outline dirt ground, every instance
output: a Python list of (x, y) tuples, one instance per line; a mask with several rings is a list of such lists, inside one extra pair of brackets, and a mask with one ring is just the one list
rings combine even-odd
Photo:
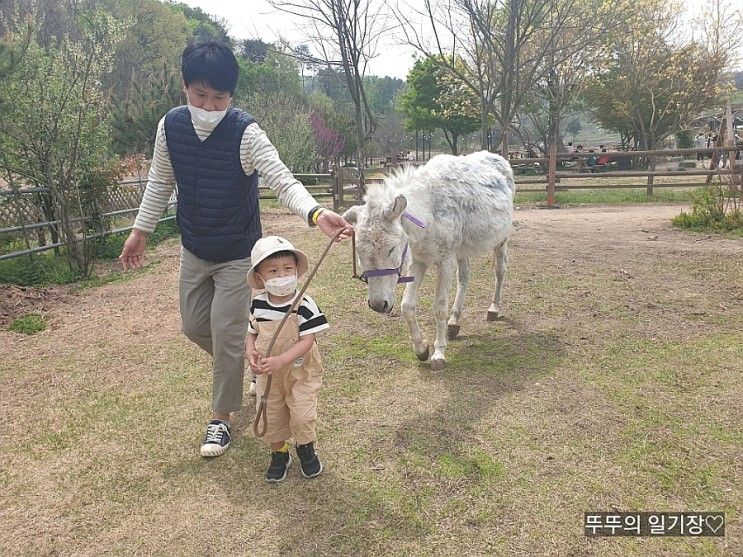
[[(379, 317), (367, 310), (362, 290), (350, 285), (350, 248), (338, 248), (316, 287), (326, 298), (333, 317), (332, 350), (327, 350), (328, 377), (321, 414), (329, 472), (307, 487), (294, 477), (278, 490), (268, 491), (260, 481), (266, 454), (249, 433), (252, 408), (237, 417), (237, 446), (213, 463), (195, 456), (208, 399), (207, 358), (181, 338), (177, 302), (178, 241), (166, 241), (148, 254), (150, 265), (126, 279), (95, 288), (56, 287), (45, 289), (0, 287), (0, 555), (134, 554), (447, 555), (739, 555), (742, 534), (740, 361), (731, 361), (741, 350), (730, 341), (743, 323), (743, 240), (675, 230), (669, 220), (687, 206), (650, 204), (637, 206), (592, 206), (557, 209), (517, 208), (510, 248), (511, 266), (503, 294), (506, 319), (490, 326), (483, 321), (492, 278), (478, 265), (460, 339), (449, 346), (450, 369), (435, 376), (413, 360), (399, 317)], [(555, 523), (556, 517), (592, 510), (679, 510), (711, 505), (730, 510), (727, 540), (697, 546), (651, 540), (644, 545), (585, 540), (578, 524)], [(302, 241), (315, 257), (325, 241), (282, 209), (263, 213), (264, 231)], [(7, 331), (11, 319), (33, 312), (45, 315), (50, 328), (32, 337)], [(675, 366), (709, 348), (714, 361)], [(707, 459), (697, 478), (685, 460)], [(234, 485), (214, 484), (216, 472), (236, 479)], [(335, 292), (321, 281), (345, 281)]]
[[(576, 262), (576, 253), (584, 261), (604, 261), (610, 254), (617, 265), (618, 276), (629, 279), (632, 271), (623, 267), (631, 267), (644, 257), (662, 251), (670, 261), (683, 259), (689, 253), (742, 255), (743, 251), (743, 240), (719, 240), (718, 235), (685, 233), (670, 227), (669, 220), (688, 206), (682, 205), (647, 205), (639, 206), (577, 207), (550, 210), (533, 208), (518, 208), (515, 213), (515, 231), (512, 250), (523, 249), (542, 254), (551, 261)], [(56, 310), (69, 304), (77, 305), (76, 287), (57, 286), (41, 288), (0, 284), (0, 328), (8, 325), (13, 319), (31, 313), (53, 316)], [(172, 285), (177, 276), (177, 258), (173, 255), (176, 249), (170, 244), (157, 250), (157, 258), (163, 257), (163, 264), (147, 278), (148, 284), (141, 292), (142, 296), (153, 290), (161, 291), (164, 285)], [(288, 234), (301, 232), (303, 225), (294, 219), (286, 219), (287, 212), (275, 210), (264, 213), (264, 228), (266, 233)], [(99, 272), (110, 273), (112, 265), (100, 267)], [(93, 301), (91, 313), (96, 314)], [(134, 307), (137, 300), (132, 300)]]

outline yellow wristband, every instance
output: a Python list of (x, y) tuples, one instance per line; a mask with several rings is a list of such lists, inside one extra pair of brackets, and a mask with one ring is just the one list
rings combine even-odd
[(317, 222), (320, 215), (326, 209), (322, 208), (318, 208), (314, 213), (312, 216), (312, 223), (317, 226)]

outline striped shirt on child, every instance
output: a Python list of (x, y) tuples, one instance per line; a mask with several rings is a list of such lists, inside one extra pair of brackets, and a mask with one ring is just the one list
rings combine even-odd
[[(314, 300), (309, 296), (305, 294), (297, 309), (297, 313), (300, 337), (309, 334), (317, 334), (329, 328), (328, 321)], [(286, 303), (278, 306), (273, 304), (269, 301), (267, 292), (261, 292), (252, 299), (250, 310), (252, 316), (257, 322), (280, 321), (289, 309), (294, 301), (293, 299)], [(248, 334), (258, 334), (254, 327), (251, 319), (248, 330)]]

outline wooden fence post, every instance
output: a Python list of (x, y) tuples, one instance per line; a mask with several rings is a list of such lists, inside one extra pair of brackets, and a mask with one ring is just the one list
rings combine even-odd
[(556, 205), (555, 193), (556, 175), (557, 153), (557, 144), (553, 141), (550, 145), (549, 149), (548, 174), (547, 199), (547, 207), (553, 207)]
[(19, 218), (25, 245), (28, 250), (31, 246), (26, 226), (27, 225), (26, 218), (26, 212), (25, 212), (20, 198), (19, 189), (13, 182), (13, 177), (9, 175), (10, 185), (13, 193), (13, 197), (16, 207), (17, 214)]
[(735, 142), (734, 125), (731, 104), (728, 103), (725, 114), (726, 125), (725, 132), (726, 136), (725, 143), (730, 149), (727, 153), (728, 167), (730, 171), (730, 189), (733, 196), (737, 193), (738, 185), (736, 182), (735, 170), (737, 159), (736, 140)]
[(340, 164), (340, 160), (337, 160), (333, 173), (332, 181), (333, 195), (333, 209), (336, 213), (343, 207), (344, 203), (343, 170)]

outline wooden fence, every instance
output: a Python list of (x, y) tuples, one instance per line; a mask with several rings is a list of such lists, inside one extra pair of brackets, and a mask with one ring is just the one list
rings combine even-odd
[[(743, 193), (743, 161), (741, 156), (743, 145), (720, 148), (688, 149), (637, 151), (621, 151), (569, 153), (558, 153), (553, 148), (547, 158), (514, 159), (510, 161), (515, 170), (522, 168), (539, 168), (545, 175), (528, 178), (516, 176), (517, 192), (547, 192), (547, 206), (556, 206), (555, 192), (576, 189), (606, 189), (645, 188), (648, 196), (652, 195), (655, 188), (679, 188), (700, 187), (710, 184), (714, 178), (724, 179), (735, 189)], [(710, 156), (702, 161), (704, 169), (652, 170), (658, 161), (674, 157), (682, 157), (680, 163), (684, 162), (683, 157), (691, 155), (696, 158), (698, 154)], [(655, 183), (655, 177), (665, 177), (684, 178), (684, 180), (665, 183)], [(645, 183), (631, 183), (619, 182), (616, 178), (646, 178)], [(638, 161), (645, 161), (651, 169), (638, 169)], [(608, 161), (603, 164), (588, 165), (589, 159)], [(543, 188), (526, 187), (534, 184), (544, 184)], [(591, 184), (580, 184), (589, 179)], [(704, 176), (704, 180), (694, 179)]]
[[(648, 195), (652, 195), (654, 188), (702, 187), (717, 178), (726, 180), (743, 195), (743, 146), (719, 148), (640, 151), (618, 151), (595, 153), (558, 153), (553, 149), (549, 157), (533, 158), (516, 158), (509, 160), (516, 171), (517, 192), (547, 192), (547, 206), (556, 206), (555, 192), (577, 189), (607, 189), (646, 188)], [(0, 260), (8, 259), (61, 247), (62, 241), (47, 242), (47, 233), (53, 238), (57, 221), (46, 221), (43, 205), (48, 202), (48, 193), (45, 188), (26, 188), (18, 190), (0, 190)], [(359, 200), (359, 179), (352, 169), (342, 168), (337, 172), (322, 174), (295, 174), (296, 178), (303, 182), (308, 191), (317, 199), (331, 198), (334, 210), (339, 210)], [(117, 226), (117, 221), (137, 212), (147, 180), (141, 179), (121, 182), (111, 189), (97, 216), (109, 224), (105, 229), (87, 236), (93, 238), (131, 230), (132, 226)], [(638, 168), (638, 161), (650, 162), (650, 168), (654, 168), (654, 162), (672, 157), (697, 156), (698, 152), (709, 156), (702, 169), (648, 170)], [(381, 181), (391, 169), (390, 167), (366, 168), (365, 175), (367, 184)], [(177, 202), (173, 196), (160, 222), (174, 219), (173, 209)], [(259, 199), (276, 199), (273, 193), (267, 186), (259, 186)], [(17, 242), (3, 240), (14, 237), (22, 239), (26, 248), (6, 252), (5, 246), (17, 247)], [(654, 177), (682, 177), (683, 180), (657, 184)], [(617, 178), (645, 178), (645, 183), (622, 183)], [(604, 164), (589, 164), (591, 158), (605, 160)], [(527, 170), (536, 175), (524, 176), (519, 173)], [(79, 217), (78, 221), (82, 232), (83, 219)]]
[[(731, 184), (743, 192), (743, 161), (741, 156), (743, 145), (737, 147), (640, 151), (623, 151), (572, 153), (558, 153), (553, 149), (549, 157), (526, 158), (513, 158), (509, 161), (514, 169), (517, 192), (546, 192), (548, 206), (556, 206), (555, 193), (561, 191), (588, 189), (630, 189), (645, 188), (648, 195), (652, 195), (654, 188), (692, 188), (705, 186), (715, 178), (730, 180)], [(345, 171), (337, 175), (323, 175), (328, 179), (332, 179), (332, 195), (335, 209), (345, 207), (349, 201), (358, 202), (358, 180)], [(640, 163), (653, 167), (658, 162), (677, 157), (682, 158), (674, 164), (688, 163), (683, 157), (691, 155), (695, 160), (698, 154), (709, 155), (703, 162), (706, 168), (697, 169), (659, 170), (639, 169)], [(387, 167), (367, 169), (366, 183), (379, 182), (391, 169)], [(655, 177), (671, 177), (684, 179), (665, 183), (656, 182)], [(618, 179), (645, 178), (644, 183), (627, 183)], [(603, 164), (589, 164), (591, 158), (608, 160)]]

